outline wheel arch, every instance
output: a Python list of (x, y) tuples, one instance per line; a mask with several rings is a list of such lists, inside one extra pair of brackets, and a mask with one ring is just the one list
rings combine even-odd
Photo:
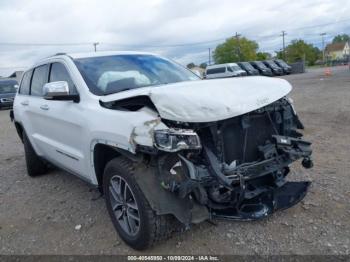
[(16, 121), (15, 120), (14, 124), (18, 135), (22, 142), (23, 142), (23, 132), (24, 130), (22, 124)]
[(106, 164), (113, 159), (118, 157), (123, 156), (135, 162), (142, 161), (143, 156), (138, 154), (134, 154), (124, 149), (119, 148), (105, 143), (98, 142), (93, 145), (92, 156), (92, 162), (93, 168), (99, 189), (102, 194), (103, 192), (103, 175)]

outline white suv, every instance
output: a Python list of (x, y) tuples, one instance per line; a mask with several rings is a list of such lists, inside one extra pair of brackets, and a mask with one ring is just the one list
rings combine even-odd
[(166, 238), (179, 224), (187, 228), (192, 224), (215, 218), (249, 220), (263, 218), (277, 210), (287, 208), (295, 204), (305, 196), (309, 182), (286, 182), (291, 162), (301, 159), (304, 167), (308, 168), (312, 166), (310, 143), (301, 139), (302, 134), (297, 131), (303, 127), (296, 114), (290, 100), (285, 97), (291, 90), (290, 84), (284, 80), (259, 77), (202, 80), (185, 68), (165, 58), (146, 53), (120, 52), (98, 52), (86, 54), (60, 54), (44, 59), (25, 72), (15, 99), (12, 117), (19, 135), (24, 144), (28, 175), (35, 176), (46, 173), (49, 166), (56, 166), (78, 176), (99, 188), (105, 195), (106, 203), (112, 222), (123, 240), (135, 249), (145, 249), (157, 241)]

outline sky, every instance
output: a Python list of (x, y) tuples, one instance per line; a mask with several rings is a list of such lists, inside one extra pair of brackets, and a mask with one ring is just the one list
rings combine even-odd
[(350, 34), (350, 1), (346, 0), (250, 0), (246, 1), (226, 0), (175, 0), (74, 0), (0, 0), (0, 76), (6, 76), (17, 70), (23, 70), (39, 59), (61, 52), (81, 52), (94, 51), (93, 43), (98, 42), (97, 51), (124, 50), (133, 50), (153, 52), (173, 59), (182, 64), (208, 62), (209, 58), (209, 49), (214, 50), (216, 46), (237, 33), (259, 43), (259, 50), (274, 53), (282, 48), (281, 30), (285, 30), (287, 34), (285, 40), (287, 45), (292, 40), (301, 38), (322, 48), (322, 40), (320, 33), (327, 33), (324, 38), (327, 44), (337, 34), (345, 33)]

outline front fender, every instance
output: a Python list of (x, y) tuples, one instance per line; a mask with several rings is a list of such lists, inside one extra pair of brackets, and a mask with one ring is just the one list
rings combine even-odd
[(206, 207), (198, 204), (194, 201), (188, 197), (182, 199), (178, 197), (173, 193), (164, 189), (161, 185), (156, 175), (158, 171), (157, 167), (149, 165), (147, 167), (144, 163), (135, 164), (135, 178), (141, 190), (144, 194), (150, 205), (157, 215), (161, 215), (170, 214), (174, 215), (180, 222), (188, 226), (192, 223), (199, 223), (205, 220), (209, 219), (209, 213)]

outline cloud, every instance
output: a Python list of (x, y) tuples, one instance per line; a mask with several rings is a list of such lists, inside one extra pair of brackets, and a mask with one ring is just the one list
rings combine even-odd
[[(233, 35), (237, 32), (258, 42), (261, 50), (272, 52), (280, 49), (282, 43), (280, 35), (281, 30), (287, 30), (286, 43), (296, 38), (304, 38), (320, 47), (321, 39), (318, 33), (327, 32), (326, 42), (339, 32), (349, 33), (350, 21), (320, 27), (306, 28), (313, 25), (330, 23), (349, 18), (350, 1), (332, 0), (319, 0), (299, 1), (279, 0), (261, 1), (257, 0), (243, 1), (222, 0), (219, 2), (211, 0), (176, 1), (168, 0), (150, 0), (146, 1), (136, 0), (125, 1), (119, 0), (72, 0), (48, 1), (40, 0), (24, 1), (0, 1), (0, 43), (79, 43), (83, 45), (67, 46), (58, 46), (0, 45), (0, 75), (10, 74), (17, 67), (26, 67), (38, 59), (59, 52), (93, 51), (93, 42), (100, 42), (98, 50), (141, 50), (152, 51), (172, 58), (183, 64), (192, 62), (200, 63), (208, 60), (208, 47), (213, 49), (220, 41), (206, 43), (214, 39), (224, 39)], [(206, 42), (202, 44), (183, 46), (159, 47), (159, 46), (199, 42)]]

